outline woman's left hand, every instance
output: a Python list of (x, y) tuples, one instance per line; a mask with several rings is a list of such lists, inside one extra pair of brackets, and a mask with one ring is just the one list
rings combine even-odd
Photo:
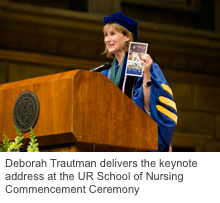
[(153, 62), (153, 61), (150, 55), (148, 54), (143, 54), (141, 57), (141, 63), (144, 64), (144, 68), (143, 73), (145, 74), (149, 74), (150, 73), (150, 69)]
[[(143, 77), (143, 83), (145, 83), (151, 80), (150, 71), (151, 66), (153, 62), (153, 61), (150, 55), (148, 54), (143, 54), (141, 57), (141, 63), (144, 64)], [(149, 112), (150, 110), (149, 106), (150, 100), (150, 92), (151, 86), (147, 86), (143, 85), (143, 90), (144, 98), (143, 96), (144, 105), (145, 109)]]

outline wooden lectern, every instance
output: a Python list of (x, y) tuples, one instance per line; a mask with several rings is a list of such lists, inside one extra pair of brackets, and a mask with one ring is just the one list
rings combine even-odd
[[(8, 83), (0, 85), (0, 142), (3, 142), (3, 134), (6, 134), (12, 141), (17, 136), (14, 128), (13, 111), (15, 103), (19, 95), (25, 91), (31, 91), (37, 96), (39, 104), (39, 113), (37, 121), (33, 129), (38, 140), (39, 146), (45, 146), (51, 148), (68, 144), (72, 144), (71, 151), (131, 151), (140, 150), (145, 151), (152, 150), (156, 150), (158, 146), (158, 135), (157, 124), (145, 113), (129, 98), (118, 88), (101, 73), (92, 72), (83, 70), (76, 70), (35, 78), (16, 82)], [(21, 134), (25, 137), (24, 145), (29, 143), (30, 132)]]

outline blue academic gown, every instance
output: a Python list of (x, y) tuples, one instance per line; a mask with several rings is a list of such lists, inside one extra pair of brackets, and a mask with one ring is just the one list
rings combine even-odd
[[(173, 96), (172, 91), (169, 86), (161, 70), (157, 64), (153, 62), (150, 70), (151, 82), (152, 83), (150, 91), (150, 105), (149, 103), (151, 118), (157, 123), (158, 127), (158, 150), (155, 151), (168, 151), (177, 122), (177, 111), (175, 103), (173, 100)], [(138, 77), (138, 78), (134, 87), (132, 100), (145, 112), (144, 106), (143, 97), (143, 77)], [(124, 65), (121, 78), (124, 78), (125, 74), (126, 64), (126, 58)], [(110, 69), (101, 72), (107, 77)], [(116, 73), (117, 75), (118, 68), (116, 68)]]

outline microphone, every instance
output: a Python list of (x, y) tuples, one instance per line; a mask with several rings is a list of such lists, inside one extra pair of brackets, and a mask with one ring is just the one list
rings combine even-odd
[(107, 62), (102, 65), (98, 67), (91, 69), (89, 70), (92, 72), (100, 72), (104, 70), (109, 69), (111, 67), (111, 63), (109, 62)]

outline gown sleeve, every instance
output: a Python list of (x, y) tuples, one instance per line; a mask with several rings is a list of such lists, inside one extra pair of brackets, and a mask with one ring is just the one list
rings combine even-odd
[(109, 69), (102, 71), (103, 74), (107, 77), (108, 77)]
[[(150, 70), (151, 81), (152, 83), (150, 91), (150, 105), (149, 103), (151, 118), (157, 123), (158, 127), (158, 150), (155, 151), (168, 151), (172, 138), (177, 122), (177, 110), (176, 105), (173, 99), (172, 91), (169, 86), (161, 70), (157, 64), (153, 63)], [(144, 107), (143, 96), (143, 89), (142, 84), (144, 79), (140, 77), (137, 81), (134, 88), (133, 95), (133, 100), (139, 107), (145, 111)]]

